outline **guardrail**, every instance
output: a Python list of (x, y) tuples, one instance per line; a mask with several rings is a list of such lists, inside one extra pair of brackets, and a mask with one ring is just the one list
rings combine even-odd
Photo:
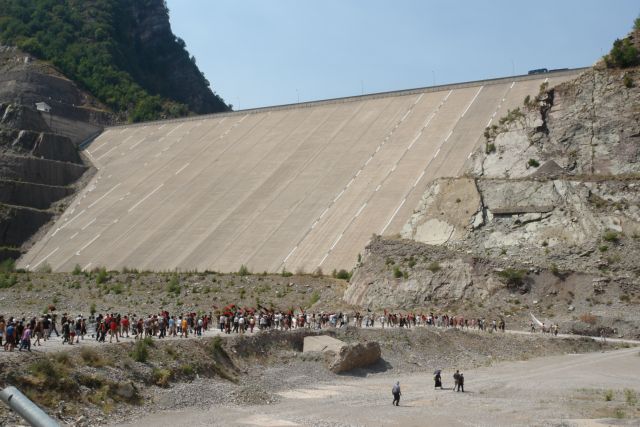
[(59, 424), (16, 388), (12, 386), (10, 386), (0, 391), (0, 399), (32, 426), (37, 427), (59, 427)]

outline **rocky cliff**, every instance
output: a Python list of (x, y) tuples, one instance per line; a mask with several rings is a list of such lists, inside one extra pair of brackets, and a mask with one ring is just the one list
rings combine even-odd
[(601, 63), (572, 80), (550, 89), (543, 84), (537, 97), (524, 99), (522, 107), (510, 112), (495, 125), (485, 131), (485, 144), (471, 156), (465, 176), (437, 180), (431, 184), (401, 234), (402, 240), (373, 240), (344, 297), (349, 303), (377, 307), (407, 309), (457, 309), (483, 315), (515, 317), (526, 323), (529, 310), (560, 323), (567, 329), (594, 330), (594, 325), (628, 332), (640, 324), (637, 306), (640, 302), (640, 90), (640, 68), (612, 69)]

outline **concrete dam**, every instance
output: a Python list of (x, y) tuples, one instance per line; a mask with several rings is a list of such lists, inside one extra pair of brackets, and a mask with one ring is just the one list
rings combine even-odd
[(543, 81), (553, 85), (574, 77), (582, 70), (568, 70), (536, 75), (521, 76), (338, 99), (108, 128), (83, 151), (98, 171), (45, 235), (21, 258), (17, 266), (34, 270), (47, 263), (55, 271), (70, 271), (77, 265), (86, 270), (104, 265), (107, 269), (136, 268), (140, 270), (196, 270), (237, 271), (242, 264), (254, 272), (305, 271), (351, 269), (373, 234), (394, 235), (400, 232), (432, 179), (459, 175), (473, 150), (484, 142), (483, 130), (511, 109), (521, 106), (526, 95), (536, 95)]

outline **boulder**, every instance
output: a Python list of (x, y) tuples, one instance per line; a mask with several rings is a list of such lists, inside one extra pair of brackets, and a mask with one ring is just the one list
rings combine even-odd
[(347, 372), (354, 369), (367, 367), (375, 363), (380, 359), (381, 351), (379, 344), (377, 342), (369, 341), (367, 342), (344, 345), (329, 362), (328, 368), (335, 373)]

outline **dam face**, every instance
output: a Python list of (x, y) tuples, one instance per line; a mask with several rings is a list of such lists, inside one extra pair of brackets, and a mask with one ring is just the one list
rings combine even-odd
[(483, 130), (511, 109), (521, 106), (526, 95), (535, 96), (545, 80), (551, 86), (576, 76), (580, 69), (539, 75), (523, 76), (253, 110), (168, 121), (108, 128), (83, 151), (99, 171), (47, 233), (19, 262), (19, 267), (35, 269), (47, 262), (56, 271), (103, 266), (109, 269), (131, 268), (155, 270), (196, 270), (237, 271), (243, 264), (254, 272), (313, 271), (320, 267), (326, 275), (334, 269), (351, 268), (373, 234), (397, 235), (412, 213), (429, 182), (435, 178), (458, 176), (475, 147), (484, 143)]

